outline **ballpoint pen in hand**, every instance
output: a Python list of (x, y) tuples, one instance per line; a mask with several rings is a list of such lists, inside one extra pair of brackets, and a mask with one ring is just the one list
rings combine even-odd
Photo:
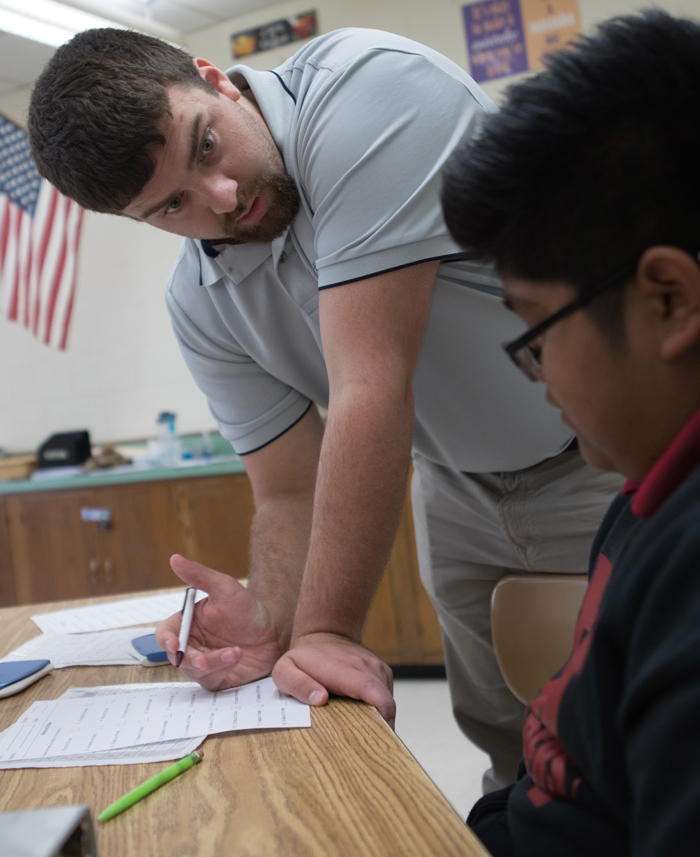
[(193, 615), (195, 603), (195, 599), (197, 592), (196, 588), (188, 587), (185, 593), (185, 597), (182, 612), (182, 619), (178, 645), (178, 650), (175, 656), (175, 666), (179, 667), (184, 657), (186, 651)]
[(98, 817), (98, 822), (105, 822), (127, 809), (163, 785), (201, 761), (203, 755), (201, 751), (197, 750), (190, 754), (144, 782), (110, 805)]

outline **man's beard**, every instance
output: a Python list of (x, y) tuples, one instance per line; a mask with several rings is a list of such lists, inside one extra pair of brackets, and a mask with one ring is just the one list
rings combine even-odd
[[(259, 178), (237, 205), (235, 210), (226, 214), (224, 218), (225, 237), (218, 239), (221, 243), (237, 244), (242, 243), (268, 243), (281, 236), (297, 215), (300, 205), (299, 193), (292, 177), (285, 173), (271, 175), (264, 175)], [(266, 212), (258, 222), (250, 225), (237, 223), (238, 219), (262, 190), (264, 191), (268, 206)], [(212, 243), (218, 243), (216, 238)]]

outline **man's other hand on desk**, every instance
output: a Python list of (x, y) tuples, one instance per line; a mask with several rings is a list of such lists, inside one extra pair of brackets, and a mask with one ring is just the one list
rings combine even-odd
[(314, 633), (295, 639), (291, 648), (276, 664), (272, 674), (277, 687), (284, 692), (312, 705), (322, 705), (327, 702), (329, 693), (361, 700), (376, 707), (384, 719), (394, 728), (396, 708), (392, 693), (393, 687), (393, 674), (388, 666), (363, 646), (343, 636), (327, 633)]
[[(188, 585), (206, 592), (210, 596), (196, 604), (187, 647), (181, 666), (182, 673), (208, 690), (214, 691), (243, 684), (269, 674), (282, 651), (268, 612), (264, 605), (234, 578), (210, 569), (175, 554), (170, 560), (173, 571)], [(182, 614), (178, 612), (158, 625), (156, 635), (157, 643), (168, 652), (171, 663), (175, 663)]]

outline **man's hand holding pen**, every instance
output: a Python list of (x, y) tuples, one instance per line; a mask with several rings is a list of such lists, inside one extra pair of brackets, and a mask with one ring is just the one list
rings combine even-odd
[[(184, 675), (212, 692), (249, 682), (269, 674), (283, 651), (274, 628), (269, 612), (261, 602), (234, 578), (207, 568), (200, 564), (176, 555), (171, 558), (172, 570), (190, 586), (205, 592), (209, 595), (195, 605), (186, 652), (180, 666)], [(168, 652), (169, 661), (176, 666), (182, 615), (180, 611), (158, 625), (156, 635), (158, 644)]]

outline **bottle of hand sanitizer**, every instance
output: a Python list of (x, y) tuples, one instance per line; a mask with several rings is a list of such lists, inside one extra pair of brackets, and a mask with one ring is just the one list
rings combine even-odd
[(159, 429), (158, 443), (159, 449), (159, 457), (161, 466), (166, 467), (174, 467), (178, 465), (181, 459), (181, 453), (180, 440), (176, 432), (175, 423), (176, 415), (169, 412), (163, 412), (158, 415), (157, 422)]

